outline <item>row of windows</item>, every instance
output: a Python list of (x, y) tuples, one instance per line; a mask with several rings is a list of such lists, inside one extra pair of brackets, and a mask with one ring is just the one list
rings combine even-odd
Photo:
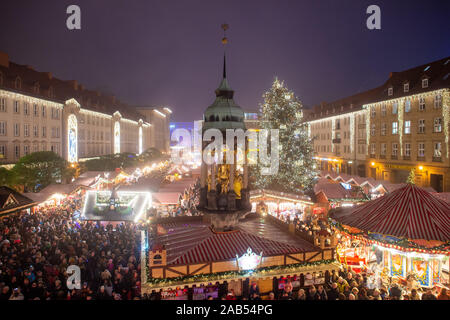
[[(30, 125), (28, 124), (24, 124), (23, 127), (24, 137), (30, 137), (31, 133), (34, 137), (39, 137), (39, 129), (38, 125), (33, 125), (32, 130), (32, 132), (30, 132)], [(4, 136), (7, 135), (7, 123), (4, 121), (0, 121), (0, 136)], [(14, 123), (13, 128), (15, 138), (20, 136), (20, 124), (18, 123)], [(52, 127), (52, 138), (59, 138), (60, 136), (60, 128), (58, 127)], [(41, 130), (41, 135), (44, 139), (47, 136), (46, 127), (42, 125)]]
[[(441, 94), (437, 94), (434, 98), (434, 108), (438, 108), (442, 107), (442, 96)], [(420, 97), (418, 101), (418, 110), (421, 111), (425, 111), (426, 109), (426, 101), (424, 97)], [(404, 109), (405, 113), (411, 112), (412, 109), (411, 104), (411, 99), (406, 99)], [(386, 116), (387, 112), (387, 106), (384, 102), (384, 104), (382, 104), (380, 108), (381, 116)], [(392, 104), (391, 113), (393, 114), (397, 114), (398, 112), (398, 104), (399, 103), (395, 102)], [(372, 105), (370, 109), (371, 117), (375, 117), (376, 115), (376, 107)]]
[[(441, 158), (442, 154), (442, 142), (433, 142), (433, 157), (437, 158)], [(425, 142), (417, 142), (417, 157), (425, 157)], [(411, 157), (411, 150), (412, 144), (409, 142), (404, 142), (404, 157)], [(391, 156), (397, 157), (399, 152), (398, 148), (399, 144), (395, 142), (391, 144)], [(387, 152), (387, 143), (380, 143), (380, 156), (386, 156)], [(373, 157), (376, 153), (376, 144), (372, 143), (370, 146), (370, 153)]]
[[(47, 146), (46, 142), (41, 144), (34, 144), (32, 147), (28, 144), (23, 146), (23, 152), (21, 155), (20, 148), (21, 150), (20, 145), (16, 144), (13, 146), (14, 154), (14, 159), (18, 159), (22, 156), (28, 155), (32, 152), (45, 151), (52, 151), (58, 154), (59, 154), (60, 146), (59, 144), (51, 144), (50, 146), (50, 150), (47, 150)], [(7, 159), (7, 149), (6, 145), (2, 144), (1, 146), (0, 144), (0, 159)], [(39, 145), (41, 145), (41, 149), (39, 151)]]
[[(429, 84), (429, 79), (427, 78), (423, 78), (421, 84), (422, 88), (428, 88)], [(405, 93), (409, 92), (410, 87), (409, 82), (405, 82), (403, 85), (403, 92), (405, 92)], [(389, 87), (388, 90), (388, 95), (391, 96), (393, 95), (393, 87)]]
[[(433, 132), (438, 133), (442, 133), (442, 118), (438, 117), (439, 118), (434, 118), (433, 127)], [(426, 127), (425, 123), (425, 119), (418, 119), (417, 133), (425, 133), (425, 129)], [(411, 134), (411, 120), (404, 120), (404, 134)], [(392, 124), (392, 128), (391, 133), (394, 135), (398, 134), (398, 121), (394, 121)], [(381, 136), (385, 136), (387, 131), (387, 124), (382, 122), (380, 133)], [(372, 124), (370, 130), (370, 135), (375, 137), (376, 133), (376, 124)]]
[[(47, 108), (44, 104), (39, 108), (39, 104), (32, 104), (32, 106), (27, 102), (23, 102), (23, 114), (26, 116), (30, 116), (32, 113), (34, 117), (40, 117), (46, 118)], [(19, 101), (15, 100), (13, 103), (13, 114), (21, 114), (21, 106)], [(51, 119), (60, 119), (60, 109), (51, 107)], [(8, 108), (7, 107), (6, 98), (0, 98), (0, 112), (7, 112)]]

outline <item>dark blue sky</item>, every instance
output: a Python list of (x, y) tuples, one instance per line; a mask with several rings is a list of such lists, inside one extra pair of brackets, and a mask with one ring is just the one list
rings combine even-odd
[[(398, 71), (450, 55), (450, 1), (376, 0), (314, 0), (307, 1), (269, 0), (132, 0), (52, 0), (27, 1), (19, 0), (1, 0), (0, 5), (0, 50), (8, 53), (12, 61), (33, 66), (40, 71), (50, 71), (57, 77), (64, 79), (75, 79), (92, 89), (99, 89), (114, 93), (122, 100), (129, 103), (167, 105), (174, 109), (174, 120), (181, 121), (200, 119), (203, 111), (214, 101), (214, 90), (218, 85), (221, 75), (222, 51), (220, 26), (224, 21), (230, 25), (227, 59), (229, 84), (236, 91), (234, 100), (245, 109), (257, 109), (264, 91), (270, 87), (274, 76), (284, 79), (288, 85), (307, 106), (344, 97), (381, 84), (386, 80), (390, 71)], [(78, 3), (82, 12), (82, 31), (69, 31), (66, 27), (66, 6)], [(374, 3), (381, 7), (381, 30), (370, 31), (366, 27), (366, 7)]]

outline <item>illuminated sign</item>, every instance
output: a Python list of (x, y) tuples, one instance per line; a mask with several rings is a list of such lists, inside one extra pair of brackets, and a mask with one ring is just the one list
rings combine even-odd
[(78, 158), (77, 159), (78, 154), (77, 139), (77, 119), (75, 115), (71, 114), (68, 118), (68, 160), (70, 163), (77, 162)]
[(254, 253), (250, 247), (246, 250), (248, 251), (240, 257), (237, 254), (236, 257), (237, 261), (239, 270), (252, 270), (257, 268), (260, 264), (262, 260), (262, 252), (258, 255)]

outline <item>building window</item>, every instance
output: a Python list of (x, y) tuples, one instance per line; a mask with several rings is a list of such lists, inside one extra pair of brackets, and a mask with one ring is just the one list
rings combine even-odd
[(39, 126), (35, 125), (33, 127), (33, 135), (34, 137), (38, 137), (39, 133), (38, 127)]
[(394, 121), (396, 122), (392, 122), (392, 133), (393, 135), (398, 134), (398, 122)]
[(371, 117), (375, 117), (376, 115), (376, 111), (375, 106), (371, 106)]
[(0, 145), (0, 159), (6, 159), (6, 146), (4, 145)]
[(35, 117), (38, 117), (38, 106), (39, 105), (35, 104), (33, 106), (33, 113)]
[(440, 108), (442, 105), (442, 95), (440, 94), (436, 94), (434, 98), (434, 107), (436, 108)]
[(411, 103), (410, 99), (407, 99), (405, 103), (405, 112), (410, 112), (411, 110)]
[(45, 138), (46, 136), (46, 128), (44, 125), (42, 128), (42, 137)]
[(434, 132), (438, 132), (436, 133), (442, 132), (442, 119), (440, 118), (435, 118), (434, 121)]
[(0, 134), (1, 136), (5, 136), (6, 134), (6, 122), (4, 121), (0, 121)]
[(419, 111), (421, 111), (425, 110), (425, 98), (421, 97), (419, 99)]
[(407, 120), (409, 121), (405, 121), (404, 126), (405, 130), (405, 134), (410, 134), (411, 132), (411, 121)]
[(392, 96), (393, 94), (393, 87), (389, 87), (388, 90), (388, 96)]
[(406, 157), (410, 157), (411, 153), (411, 144), (409, 143), (405, 143), (405, 155)]
[(376, 125), (374, 124), (371, 125), (371, 131), (370, 129), (371, 136), (375, 136), (376, 129)]
[(381, 143), (381, 147), (380, 154), (384, 156), (386, 155), (387, 146), (386, 143)]
[(30, 146), (26, 145), (24, 147), (24, 155), (28, 155), (29, 153), (29, 147)]
[(24, 135), (25, 137), (29, 137), (29, 124), (24, 124)]
[(376, 153), (376, 147), (375, 143), (372, 143), (370, 146), (371, 155), (375, 155)]
[(17, 114), (20, 113), (20, 108), (19, 101), (14, 101), (13, 106), (13, 112)]
[(382, 104), (381, 107), (381, 114), (382, 116), (386, 116), (386, 104)]
[(20, 158), (20, 149), (19, 145), (15, 145), (14, 148), (14, 152), (16, 160), (18, 158)]
[(392, 114), (397, 114), (398, 110), (398, 103), (396, 102), (394, 102), (392, 106)]
[(425, 155), (425, 143), (421, 142), (419, 143), (418, 144), (418, 157), (424, 157)]
[(425, 133), (425, 121), (424, 119), (420, 119), (419, 121), (418, 128), (418, 133)]
[(397, 156), (398, 150), (398, 144), (396, 143), (392, 143), (392, 156)]
[(25, 102), (24, 105), (24, 113), (27, 117), (29, 114), (29, 104)]
[(387, 127), (386, 123), (382, 123), (381, 128), (381, 135), (384, 136), (385, 136), (387, 131)]
[(441, 142), (435, 142), (434, 145), (434, 157), (437, 158), (441, 158)]
[(422, 88), (427, 88), (428, 86), (428, 78), (424, 78), (423, 80), (422, 78)]
[(21, 88), (21, 81), (20, 77), (17, 77), (15, 81), (15, 88), (20, 90)]
[(404, 83), (404, 92), (409, 92), (409, 83)]
[(42, 117), (45, 118), (46, 116), (46, 106), (44, 105), (42, 105)]
[(14, 136), (18, 137), (20, 134), (20, 127), (18, 123), (15, 123), (14, 126)]
[(6, 112), (6, 99), (4, 98), (0, 98), (0, 112)]

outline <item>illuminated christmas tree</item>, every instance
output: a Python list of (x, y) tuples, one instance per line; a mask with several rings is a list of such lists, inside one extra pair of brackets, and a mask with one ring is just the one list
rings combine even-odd
[(262, 175), (260, 169), (260, 162), (257, 166), (253, 166), (254, 187), (297, 193), (301, 191), (309, 190), (313, 187), (317, 174), (316, 167), (316, 163), (313, 159), (314, 152), (312, 139), (309, 138), (307, 125), (303, 120), (303, 108), (302, 104), (292, 91), (287, 88), (284, 83), (276, 78), (273, 83), (272, 87), (263, 95), (264, 102), (261, 106), (261, 114), (260, 127), (263, 129), (279, 129), (279, 156), (280, 156), (278, 173), (274, 175)]

